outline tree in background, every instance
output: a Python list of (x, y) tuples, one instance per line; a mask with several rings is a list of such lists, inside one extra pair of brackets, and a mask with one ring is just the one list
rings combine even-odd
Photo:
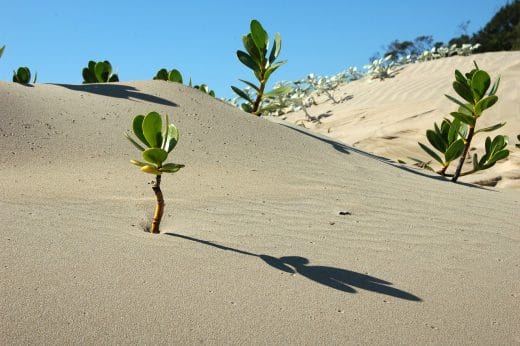
[(472, 36), (472, 42), (481, 44), (480, 52), (511, 50), (520, 50), (520, 0), (515, 0), (508, 3), (501, 8), (485, 26), (485, 27)]

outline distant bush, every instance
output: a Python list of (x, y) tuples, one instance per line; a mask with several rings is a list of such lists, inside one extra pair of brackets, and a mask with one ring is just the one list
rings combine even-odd
[[(474, 135), (480, 132), (490, 132), (501, 128), (506, 123), (499, 123), (476, 131), (477, 120), (482, 116), (484, 111), (494, 105), (498, 100), (496, 93), (499, 85), (500, 77), (496, 80), (492, 86), (489, 74), (485, 70), (480, 70), (475, 62), (475, 69), (463, 75), (459, 70), (455, 70), (455, 80), (453, 84), (453, 89), (464, 100), (462, 101), (446, 94), (446, 97), (458, 105), (458, 111), (449, 113), (455, 118), (452, 122), (444, 120), (440, 128), (435, 124), (434, 130), (427, 130), (427, 139), (433, 147), (443, 154), (445, 158), (442, 158), (426, 145), (419, 143), (420, 147), (427, 152), (430, 156), (441, 164), (442, 168), (438, 173), (442, 175), (451, 176), (454, 183), (459, 177), (490, 168), (510, 154), (506, 148), (508, 143), (508, 136), (498, 135), (493, 138), (487, 137), (485, 143), (485, 154), (479, 159), (478, 154), (474, 153), (472, 159), (473, 169), (462, 173), (462, 168), (468, 154)], [(459, 158), (458, 166), (453, 174), (447, 174), (446, 171), (450, 163)], [(485, 94), (491, 85), (489, 93)], [(429, 166), (426, 162), (425, 166)]]
[[(20, 67), (15, 71), (13, 71), (13, 82), (19, 83), (22, 84), (29, 84), (31, 79), (31, 73), (29, 68), (27, 67)], [(37, 73), (35, 73), (34, 79), (32, 83), (36, 83), (37, 77)]]
[(119, 82), (118, 74), (112, 74), (112, 67), (110, 62), (105, 60), (105, 61), (96, 62), (94, 61), (89, 61), (87, 67), (83, 69), (82, 74), (84, 80), (82, 84), (96, 83)]
[(176, 69), (168, 70), (164, 68), (162, 68), (157, 72), (155, 77), (152, 79), (156, 80), (160, 80), (176, 82), (182, 84), (183, 82), (182, 74)]

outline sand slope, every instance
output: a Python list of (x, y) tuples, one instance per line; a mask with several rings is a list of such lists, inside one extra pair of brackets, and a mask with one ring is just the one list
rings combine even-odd
[[(0, 197), (0, 263), (0, 344), (213, 343), (240, 344), (395, 343), (418, 344), (512, 344), (520, 342), (520, 266), (519, 193), (452, 184), (425, 173), (397, 165), (302, 129), (249, 116), (198, 91), (167, 82), (151, 81), (106, 85), (75, 86), (43, 85), (28, 87), (0, 81)], [(148, 221), (154, 204), (149, 177), (127, 162), (139, 154), (122, 136), (134, 115), (154, 110), (169, 114), (181, 131), (181, 140), (172, 159), (187, 166), (178, 173), (162, 179), (167, 208), (161, 235), (143, 233), (140, 224)]]
[[(520, 150), (513, 145), (519, 142), (516, 137), (520, 132), (520, 95), (518, 82), (520, 78), (520, 52), (510, 52), (487, 53), (464, 57), (454, 57), (416, 64), (407, 65), (392, 78), (381, 81), (367, 78), (345, 85), (335, 92), (336, 99), (352, 96), (350, 100), (337, 104), (332, 103), (326, 96), (318, 99), (319, 105), (309, 108), (308, 112), (315, 117), (321, 117), (320, 122), (303, 121), (306, 127), (361, 149), (395, 160), (403, 160), (412, 164), (411, 157), (427, 161), (432, 159), (418, 146), (417, 142), (428, 143), (425, 134), (426, 130), (432, 128), (434, 122), (441, 123), (444, 117), (453, 118), (448, 114), (456, 110), (457, 106), (446, 98), (444, 94), (456, 95), (451, 86), (456, 68), (467, 73), (474, 67), (473, 61), (489, 73), (493, 81), (500, 75), (501, 81), (497, 94), (499, 98), (498, 103), (484, 113), (477, 123), (478, 129), (500, 122), (508, 123), (502, 129), (486, 134), (478, 134), (472, 143), (481, 157), (486, 135), (506, 134), (510, 137), (510, 157), (489, 170), (461, 178), (467, 182), (478, 182), (497, 187), (520, 190)], [(289, 114), (286, 120), (299, 123), (307, 118), (303, 112)], [(440, 166), (434, 161), (433, 165), (437, 170)], [(456, 165), (452, 164), (450, 172), (455, 170)]]

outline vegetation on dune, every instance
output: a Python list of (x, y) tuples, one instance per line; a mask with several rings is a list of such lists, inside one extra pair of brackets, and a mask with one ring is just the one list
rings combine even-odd
[[(455, 70), (455, 80), (452, 87), (462, 100), (446, 94), (447, 98), (459, 106), (458, 110), (450, 113), (454, 121), (444, 119), (440, 127), (434, 123), (434, 129), (426, 132), (427, 139), (436, 150), (443, 154), (443, 159), (433, 150), (420, 142), (420, 147), (434, 159), (441, 164), (442, 168), (437, 173), (447, 176), (451, 176), (454, 183), (459, 177), (490, 168), (500, 160), (505, 159), (510, 153), (506, 148), (508, 143), (508, 136), (498, 135), (493, 138), (487, 137), (485, 143), (485, 154), (479, 159), (478, 154), (474, 152), (472, 160), (473, 169), (462, 173), (463, 165), (468, 155), (471, 143), (475, 135), (481, 132), (490, 132), (503, 127), (506, 123), (498, 123), (494, 125), (476, 130), (477, 121), (483, 114), (485, 110), (493, 106), (498, 100), (496, 93), (499, 87), (500, 77), (491, 86), (491, 80), (489, 75), (485, 70), (480, 70), (475, 61), (475, 69), (463, 75), (459, 70)], [(459, 159), (458, 164), (454, 173), (450, 175), (446, 172), (451, 162)], [(423, 166), (431, 169), (428, 164), (415, 159)]]
[(270, 54), (268, 56), (269, 44), (269, 36), (258, 20), (252, 20), (250, 24), (250, 33), (242, 37), (242, 39), (245, 51), (237, 50), (237, 56), (240, 62), (252, 70), (259, 83), (258, 85), (245, 80), (240, 80), (248, 86), (247, 91), (234, 86), (231, 87), (236, 94), (246, 102), (241, 104), (241, 108), (245, 111), (259, 116), (263, 113), (271, 110), (271, 107), (265, 105), (265, 100), (285, 94), (289, 92), (290, 88), (286, 86), (280, 86), (268, 92), (264, 90), (271, 75), (281, 66), (286, 63), (286, 60), (275, 62), (279, 55), (281, 50), (281, 35), (276, 33)]
[(177, 69), (167, 70), (166, 68), (162, 68), (157, 72), (155, 78), (154, 76), (153, 80), (159, 80), (175, 82), (182, 84), (183, 82), (183, 78), (181, 73)]
[(169, 123), (168, 115), (165, 116), (164, 127), (162, 118), (160, 114), (156, 112), (151, 112), (145, 116), (143, 115), (137, 115), (133, 120), (132, 127), (134, 136), (138, 139), (134, 139), (129, 133), (125, 132), (125, 137), (142, 153), (142, 157), (146, 162), (135, 160), (129, 161), (140, 168), (140, 170), (146, 173), (155, 175), (156, 179), (152, 184), (152, 188), (156, 197), (156, 205), (154, 214), (150, 228), (151, 233), (160, 233), (160, 224), (164, 211), (164, 198), (160, 187), (161, 181), (161, 177), (163, 173), (174, 173), (180, 170), (185, 165), (173, 163), (163, 163), (167, 160), (168, 156), (176, 146), (179, 140), (179, 131), (173, 123)]
[[(24, 84), (29, 84), (31, 79), (31, 73), (29, 68), (27, 67), (20, 67), (15, 71), (13, 71), (13, 76), (12, 81), (17, 83)], [(33, 84), (36, 83), (37, 77), (37, 73), (35, 73), (34, 77)]]
[(112, 74), (112, 66), (109, 61), (105, 60), (105, 61), (96, 62), (92, 60), (88, 62), (88, 66), (83, 69), (82, 74), (84, 80), (82, 84), (96, 83), (100, 83), (119, 82), (118, 74)]

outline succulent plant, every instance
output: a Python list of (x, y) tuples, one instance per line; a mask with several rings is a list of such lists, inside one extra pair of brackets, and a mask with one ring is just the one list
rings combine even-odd
[(265, 92), (266, 85), (271, 75), (281, 66), (287, 62), (284, 61), (275, 62), (280, 53), (281, 47), (281, 37), (279, 33), (275, 34), (273, 46), (268, 57), (269, 41), (269, 37), (259, 21), (253, 19), (250, 24), (250, 33), (242, 37), (242, 39), (245, 51), (239, 50), (236, 52), (239, 61), (252, 70), (259, 83), (259, 85), (244, 80), (240, 80), (253, 90), (257, 94), (253, 98), (246, 92), (238, 87), (232, 86), (232, 90), (240, 97), (246, 101), (241, 106), (244, 111), (260, 116), (264, 110), (262, 107), (262, 103), (266, 98), (275, 97), (281, 94), (289, 92), (291, 90), (285, 87), (274, 89), (269, 92)]
[(103, 61), (97, 62), (93, 61), (89, 61), (87, 67), (83, 69), (82, 74), (84, 80), (82, 84), (97, 83), (119, 82), (118, 74), (112, 74), (112, 67), (109, 61)]
[(164, 127), (162, 118), (160, 114), (156, 112), (151, 112), (145, 116), (140, 114), (134, 117), (132, 125), (133, 133), (137, 139), (134, 139), (129, 133), (125, 132), (125, 136), (136, 148), (142, 152), (142, 156), (145, 162), (134, 160), (129, 161), (140, 168), (140, 170), (146, 173), (156, 175), (156, 180), (152, 183), (152, 188), (155, 194), (157, 202), (150, 229), (150, 233), (160, 233), (159, 227), (164, 210), (164, 199), (160, 186), (162, 173), (174, 173), (180, 170), (185, 165), (173, 163), (164, 163), (179, 141), (179, 131), (173, 123), (169, 123), (168, 115), (165, 116)]
[(206, 84), (199, 84), (201, 85), (197, 85), (193, 86), (193, 88), (203, 92), (212, 96), (215, 97), (215, 93), (214, 90), (210, 89)]
[[(20, 67), (15, 71), (13, 71), (13, 82), (19, 83), (22, 84), (29, 84), (31, 79), (31, 73), (29, 68), (27, 67)], [(36, 83), (37, 77), (37, 73), (35, 73), (34, 79), (32, 83)]]
[(384, 58), (380, 59), (376, 59), (371, 62), (371, 64), (366, 65), (363, 67), (367, 70), (367, 74), (371, 76), (373, 80), (374, 79), (378, 79), (383, 80), (387, 78), (393, 77), (395, 64), (392, 60), (392, 55), (388, 55)]
[[(459, 177), (473, 173), (477, 171), (487, 169), (495, 165), (497, 161), (504, 159), (510, 154), (506, 148), (508, 143), (508, 136), (498, 135), (493, 138), (487, 137), (485, 143), (485, 154), (479, 159), (478, 154), (474, 153), (472, 159), (473, 169), (462, 173), (463, 165), (468, 154), (474, 135), (480, 132), (490, 132), (503, 127), (506, 123), (498, 123), (488, 127), (476, 130), (477, 120), (482, 116), (484, 111), (494, 105), (498, 100), (496, 94), (500, 81), (499, 77), (491, 86), (491, 79), (487, 72), (479, 69), (478, 65), (474, 61), (475, 69), (463, 75), (459, 70), (455, 70), (455, 80), (453, 84), (453, 88), (463, 101), (449, 95), (444, 95), (459, 106), (458, 111), (449, 113), (454, 117), (453, 123), (445, 120), (440, 128), (435, 124), (435, 130), (427, 130), (427, 137), (430, 143), (439, 151), (445, 155), (444, 161), (432, 150), (421, 143), (418, 144), (431, 156), (444, 167), (437, 173), (453, 177), (451, 181), (456, 182)], [(459, 161), (454, 174), (446, 174), (449, 163), (458, 157)]]
[(183, 83), (183, 79), (181, 73), (176, 69), (168, 70), (164, 68), (161, 68), (156, 74), (156, 76), (152, 79), (156, 80), (160, 80), (176, 82), (181, 84)]

